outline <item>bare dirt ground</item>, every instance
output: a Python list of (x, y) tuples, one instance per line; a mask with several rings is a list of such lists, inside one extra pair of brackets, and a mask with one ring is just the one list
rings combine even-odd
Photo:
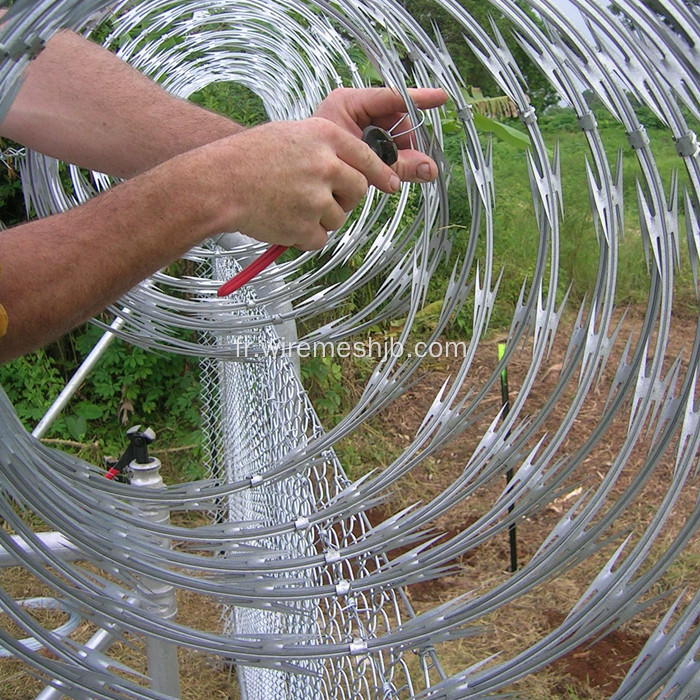
[[(611, 696), (672, 601), (679, 593), (687, 603), (700, 584), (700, 542), (697, 535), (648, 597), (664, 593), (670, 596), (651, 606), (640, 619), (634, 619), (594, 643), (577, 648), (548, 667), (530, 675), (508, 689), (525, 699), (586, 698), (597, 700)], [(522, 596), (482, 621), (488, 626), (483, 634), (437, 648), (445, 672), (454, 673), (496, 653), (509, 659), (561, 625), (620, 540), (545, 586)], [(482, 402), (483, 417), (435, 456), (427, 460), (403, 480), (391, 500), (367, 514), (374, 523), (411, 503), (428, 501), (450, 485), (463, 470), (502, 402), (497, 386)], [(600, 485), (628, 433), (628, 408), (624, 409), (555, 500), (517, 525), (518, 562), (522, 567), (584, 490)], [(367, 441), (377, 454), (377, 467), (403, 450), (415, 433), (444, 381), (455, 375), (458, 360), (438, 359), (428, 361), (424, 377), (402, 398), (353, 437), (360, 443)], [(482, 592), (510, 578), (508, 537), (504, 533), (465, 553), (459, 560), (460, 572), (434, 582), (410, 586), (408, 597), (417, 613), (470, 591)], [(234, 675), (223, 663), (196, 653), (182, 651), (183, 697), (198, 700), (205, 698), (225, 700), (239, 697)], [(672, 449), (657, 466), (644, 490), (616, 522), (620, 533), (630, 534), (633, 542), (641, 536), (672, 477), (674, 453)], [(611, 359), (599, 386), (589, 394), (559, 454), (572, 454), (586, 441), (600, 418), (617, 365), (618, 351)], [(462, 531), (488, 509), (505, 485), (500, 480), (482, 488), (436, 522), (435, 527), (449, 537)], [(564, 361), (569, 330), (564, 328), (540, 372), (527, 403), (527, 414), (535, 415), (551, 395)], [(40, 687), (16, 661), (0, 659), (0, 699), (23, 700), (34, 697)], [(202, 629), (218, 629), (219, 612), (215, 605), (203, 606), (201, 599), (182, 595), (179, 601), (180, 622)], [(696, 506), (699, 491), (696, 481), (684, 491), (670, 521), (652, 551), (652, 558), (660, 554)], [(494, 337), (480, 341), (477, 359), (470, 371), (469, 384), (480, 388), (496, 365), (498, 337)], [(674, 319), (674, 331), (668, 350), (666, 365), (682, 354), (681, 376), (685, 370), (695, 320)], [(645, 460), (653, 436), (642, 435), (614, 487), (611, 501), (622, 493)], [(0, 583), (16, 597), (42, 594), (39, 586), (21, 569), (0, 570)], [(511, 403), (516, 398), (531, 359), (528, 344), (511, 359), (508, 370)], [(551, 412), (544, 429), (533, 440), (556, 431), (568, 409), (572, 388)], [(144, 658), (137, 639), (118, 652), (137, 668)], [(637, 337), (640, 316), (631, 313), (622, 325), (620, 346), (628, 336)], [(90, 632), (87, 628), (81, 634), (86, 639)]]
[[(649, 596), (667, 592), (670, 597), (648, 609), (642, 618), (633, 620), (594, 643), (581, 646), (517, 685), (520, 698), (607, 698), (613, 693), (674, 598), (684, 590), (683, 602), (687, 604), (700, 585), (700, 538), (696, 536)], [(620, 541), (613, 545), (537, 591), (504, 608), (490, 620), (489, 632), (481, 639), (470, 638), (467, 644), (447, 648), (439, 656), (450, 673), (495, 653), (513, 656), (561, 625)], [(629, 407), (628, 403), (593, 450), (586, 458), (557, 498), (544, 509), (517, 524), (517, 549), (519, 564), (524, 565), (584, 489), (596, 489), (606, 474), (629, 432)], [(462, 573), (442, 580), (410, 587), (409, 594), (417, 612), (472, 590), (483, 591), (508, 577), (510, 550), (506, 533), (466, 553), (461, 559)], [(482, 403), (484, 419), (458, 437), (439, 455), (410, 476), (396, 497), (396, 506), (404, 506), (415, 499), (426, 502), (454, 480), (466, 465), (502, 402), (498, 386)], [(433, 361), (430, 373), (400, 401), (393, 404), (376, 428), (401, 445), (416, 431), (443, 382), (456, 373), (456, 362), (442, 359)], [(622, 323), (617, 351), (613, 353), (599, 385), (589, 394), (558, 455), (573, 454), (585, 442), (600, 419), (626, 338), (638, 339), (641, 315), (631, 311)], [(676, 446), (674, 442), (633, 504), (615, 522), (618, 532), (631, 535), (631, 543), (639, 539), (672, 479)], [(501, 481), (479, 491), (436, 522), (437, 528), (450, 538), (474, 522), (494, 501), (506, 483)], [(566, 343), (556, 342), (527, 401), (526, 415), (535, 415), (551, 395), (565, 360)], [(696, 507), (698, 500), (697, 479), (682, 494), (649, 559), (649, 565), (668, 545), (674, 535)], [(695, 328), (695, 319), (676, 319), (665, 362), (666, 370), (677, 356), (681, 356), (681, 377), (687, 369), (688, 355)], [(610, 495), (613, 501), (622, 493), (643, 464), (653, 443), (653, 431), (641, 435)], [(506, 339), (496, 337), (479, 342), (478, 358), (470, 374), (471, 384), (481, 387), (496, 365), (498, 341)], [(515, 400), (531, 360), (530, 342), (509, 361), (508, 374), (511, 404)], [(545, 428), (531, 442), (555, 432), (569, 407), (570, 389), (548, 417)], [(381, 520), (392, 509), (384, 507), (372, 517)], [(565, 327), (558, 338), (568, 340), (569, 334)]]

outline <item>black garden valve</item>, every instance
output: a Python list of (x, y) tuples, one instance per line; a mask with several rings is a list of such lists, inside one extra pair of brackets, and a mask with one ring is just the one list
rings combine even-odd
[(105, 475), (107, 479), (114, 479), (122, 474), (123, 470), (132, 462), (139, 464), (148, 464), (152, 461), (148, 454), (148, 445), (156, 440), (156, 433), (150, 428), (142, 429), (142, 425), (135, 425), (127, 430), (127, 437), (129, 441), (129, 445), (118, 461), (111, 463)]

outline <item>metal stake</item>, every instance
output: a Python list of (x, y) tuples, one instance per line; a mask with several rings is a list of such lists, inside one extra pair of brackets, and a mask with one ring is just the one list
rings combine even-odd
[[(517, 554), (517, 528), (514, 521), (508, 527), (510, 548), (510, 571), (514, 573), (518, 569)], [(501, 372), (500, 381), (503, 406), (503, 419), (507, 417), (510, 409), (507, 367), (505, 365)], [(498, 343), (498, 358), (500, 362), (503, 359), (506, 347), (505, 343)], [(513, 477), (513, 470), (511, 466), (506, 473), (506, 482), (509, 484)], [(510, 514), (514, 509), (514, 504), (511, 504), (508, 509)]]
[[(151, 688), (175, 698), (179, 698), (181, 694), (177, 653), (177, 646), (152, 636), (146, 636), (146, 651)], [(165, 487), (160, 471), (162, 461), (148, 456), (147, 445), (155, 439), (155, 433), (149, 428), (141, 432), (141, 426), (136, 426), (127, 431), (136, 456), (129, 466), (131, 473), (131, 485), (144, 488), (161, 489)], [(158, 616), (165, 620), (173, 620), (177, 613), (177, 606), (174, 587), (146, 577), (142, 577), (136, 588), (143, 607), (157, 612)], [(168, 525), (170, 521), (170, 512), (168, 507), (155, 503), (142, 506), (141, 514), (144, 520), (161, 525)], [(168, 538), (158, 538), (162, 548), (171, 548), (171, 543)]]

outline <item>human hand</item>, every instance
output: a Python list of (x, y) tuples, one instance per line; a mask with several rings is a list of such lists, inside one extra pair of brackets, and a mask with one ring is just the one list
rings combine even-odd
[[(341, 88), (331, 92), (315, 111), (314, 116), (329, 120), (340, 126), (357, 138), (361, 138), (364, 128), (372, 124), (387, 130), (403, 119), (398, 127), (399, 131), (404, 132), (412, 127), (406, 112), (406, 104), (401, 94), (390, 88), (367, 88), (359, 89)], [(434, 161), (424, 153), (414, 149), (410, 134), (405, 134), (394, 139), (399, 149), (399, 158), (394, 167), (401, 180), (411, 182), (431, 182), (437, 177), (438, 169)], [(440, 106), (447, 101), (448, 97), (444, 90), (431, 88), (408, 89), (408, 94), (418, 109), (427, 109)]]
[(216, 202), (212, 233), (236, 230), (260, 240), (307, 250), (321, 248), (327, 240), (327, 232), (343, 225), (347, 214), (362, 200), (370, 184), (390, 194), (398, 190), (400, 182), (395, 172), (375, 155), (367, 144), (328, 119), (312, 118), (296, 122), (276, 122), (253, 128), (205, 146), (189, 154), (188, 172), (201, 174), (210, 181), (200, 183), (212, 191), (203, 197), (214, 196)]

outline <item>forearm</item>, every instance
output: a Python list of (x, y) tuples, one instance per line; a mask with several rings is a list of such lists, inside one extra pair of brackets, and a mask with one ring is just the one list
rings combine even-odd
[(279, 122), (248, 130), (183, 153), (121, 184), (66, 213), (25, 224), (0, 233), (0, 300), (8, 312), (8, 332), (0, 341), (0, 362), (42, 345), (103, 309), (142, 279), (177, 258), (202, 239), (225, 231), (240, 231), (260, 240), (307, 249), (319, 248), (326, 242), (326, 232), (341, 227), (347, 214), (364, 196), (368, 183), (389, 192), (398, 189), (395, 173), (358, 139), (325, 119), (311, 119), (298, 122)]
[(6, 118), (0, 126), (0, 133), (38, 151), (87, 168), (123, 177), (131, 177), (179, 154), (215, 140), (237, 133), (242, 127), (229, 119), (207, 111), (187, 101), (173, 97), (152, 81), (106, 50), (70, 32), (61, 32), (51, 39), (44, 50), (29, 66), (24, 83)]
[[(438, 167), (426, 156), (409, 148), (402, 150), (395, 171), (383, 163), (359, 137), (362, 127), (375, 120), (394, 120), (404, 101), (390, 90), (333, 93), (317, 118), (291, 122), (276, 122), (249, 130), (169, 96), (114, 57), (67, 34), (54, 38), (39, 59), (56, 63), (36, 63), (0, 132), (39, 150), (91, 168), (132, 178), (74, 210), (0, 232), (0, 299), (8, 313), (8, 333), (0, 341), (0, 362), (41, 346), (104, 308), (135, 284), (172, 261), (207, 236), (237, 230), (259, 240), (309, 250), (324, 246), (328, 232), (343, 226), (347, 214), (363, 199), (369, 184), (391, 194), (400, 187), (400, 179), (424, 181), (434, 178)], [(92, 79), (82, 75), (73, 59), (67, 77), (61, 78), (62, 55), (77, 39), (83, 52), (98, 52), (88, 68)], [(415, 90), (415, 104), (423, 109), (442, 104), (447, 97), (441, 91)], [(111, 88), (96, 89), (102, 71), (122, 87), (116, 102)], [(58, 76), (54, 84), (46, 84), (44, 74)], [(94, 149), (84, 146), (97, 139)], [(427, 164), (433, 172), (420, 172)], [(114, 76), (124, 70), (124, 79)]]
[(0, 260), (4, 261), (0, 281), (0, 298), (6, 308), (9, 321), (7, 335), (0, 340), (0, 363), (49, 342), (96, 314), (142, 279), (178, 257), (216, 229), (211, 215), (217, 211), (216, 202), (208, 200), (205, 186), (190, 189), (181, 175), (176, 160), (125, 182), (82, 206), (60, 215), (34, 221), (0, 233)]

